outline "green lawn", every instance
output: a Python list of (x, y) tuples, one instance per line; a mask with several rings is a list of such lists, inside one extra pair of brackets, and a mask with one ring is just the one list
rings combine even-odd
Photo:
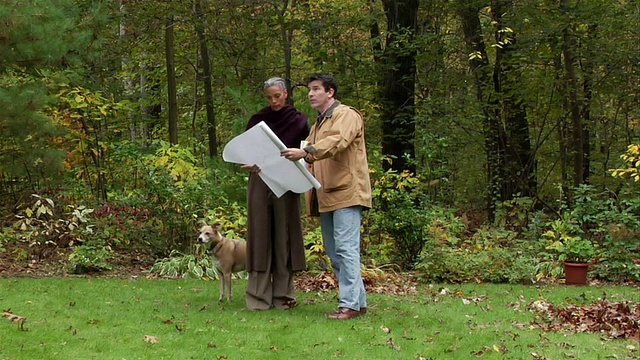
[(640, 359), (640, 351), (636, 342), (629, 340), (608, 340), (600, 334), (545, 332), (527, 325), (534, 317), (526, 308), (532, 301), (545, 299), (557, 305), (568, 303), (595, 303), (605, 291), (609, 301), (633, 300), (640, 303), (640, 293), (636, 287), (596, 287), (487, 285), (477, 284), (423, 286), (417, 295), (405, 296), (370, 295), (368, 316), (348, 321), (332, 321), (324, 318), (337, 304), (334, 293), (299, 293), (299, 306), (291, 310), (250, 311), (244, 308), (244, 280), (234, 280), (234, 300), (230, 303), (217, 303), (218, 283), (195, 280), (72, 278), (0, 278), (0, 309), (27, 318), (23, 330), (6, 318), (0, 318), (0, 359), (128, 359), (468, 359)]

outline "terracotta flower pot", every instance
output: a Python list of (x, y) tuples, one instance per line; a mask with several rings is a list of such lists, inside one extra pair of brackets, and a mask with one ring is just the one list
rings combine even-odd
[(565, 284), (570, 285), (587, 285), (587, 275), (589, 264), (587, 263), (573, 263), (565, 261), (564, 263), (565, 275)]

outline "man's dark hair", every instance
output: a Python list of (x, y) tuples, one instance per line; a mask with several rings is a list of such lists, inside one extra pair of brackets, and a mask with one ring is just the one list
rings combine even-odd
[(338, 86), (336, 81), (334, 77), (327, 73), (316, 73), (307, 77), (305, 81), (307, 85), (311, 82), (317, 80), (321, 81), (326, 92), (327, 92), (331, 89), (334, 89), (334, 98), (336, 98), (338, 93)]

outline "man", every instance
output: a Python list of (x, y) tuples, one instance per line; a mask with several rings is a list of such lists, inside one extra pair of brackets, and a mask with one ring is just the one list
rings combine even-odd
[(317, 194), (318, 208), (325, 249), (339, 282), (339, 308), (328, 318), (341, 320), (350, 319), (365, 314), (367, 310), (366, 295), (360, 267), (360, 233), (362, 210), (371, 208), (371, 187), (365, 142), (363, 116), (355, 109), (342, 104), (336, 99), (337, 91), (337, 83), (331, 75), (324, 73), (310, 75), (306, 82), (309, 89), (308, 97), (311, 105), (320, 114), (307, 139), (308, 144), (302, 149), (288, 148), (281, 151), (281, 155), (290, 160), (295, 161), (304, 158), (306, 162), (312, 164), (312, 172), (322, 185)]

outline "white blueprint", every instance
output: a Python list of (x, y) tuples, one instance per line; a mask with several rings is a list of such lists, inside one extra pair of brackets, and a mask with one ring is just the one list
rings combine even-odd
[(281, 197), (286, 191), (292, 191), (296, 193), (303, 193), (314, 187), (318, 189), (322, 186), (306, 168), (302, 159), (294, 162), (286, 159), (280, 155), (280, 150), (287, 148), (273, 131), (263, 121), (255, 126), (234, 138), (226, 145), (223, 151), (223, 159), (228, 162), (246, 165), (257, 165), (261, 170), (258, 174), (277, 197)]

